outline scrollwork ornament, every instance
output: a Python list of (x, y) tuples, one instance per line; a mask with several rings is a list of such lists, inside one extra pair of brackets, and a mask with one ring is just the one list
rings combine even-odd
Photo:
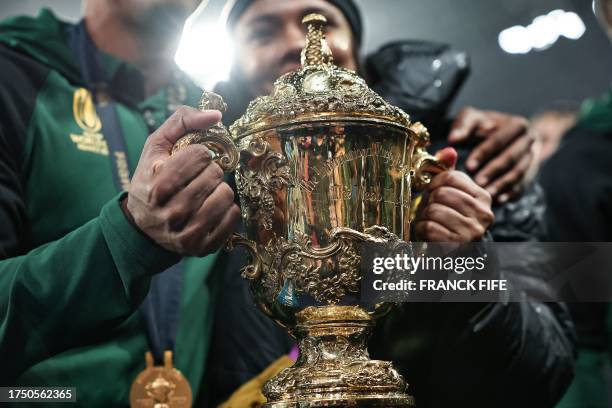
[(267, 230), (271, 230), (273, 225), (273, 217), (275, 209), (274, 193), (281, 189), (292, 185), (289, 165), (287, 160), (278, 152), (272, 152), (262, 153), (259, 145), (258, 150), (254, 152), (260, 155), (253, 155), (252, 160), (259, 163), (252, 168), (240, 169), (236, 172), (236, 181), (241, 194), (243, 218), (246, 220), (255, 220), (259, 226)]

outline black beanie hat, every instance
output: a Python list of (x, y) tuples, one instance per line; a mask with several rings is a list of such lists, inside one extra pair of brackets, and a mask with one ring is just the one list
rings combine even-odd
[[(344, 15), (350, 26), (358, 48), (361, 46), (363, 30), (363, 25), (361, 15), (359, 9), (353, 0), (325, 0), (327, 1), (339, 9)], [(233, 29), (233, 28), (240, 18), (245, 12), (256, 0), (235, 0), (229, 4), (229, 12), (227, 12), (227, 18), (226, 22), (229, 29)]]

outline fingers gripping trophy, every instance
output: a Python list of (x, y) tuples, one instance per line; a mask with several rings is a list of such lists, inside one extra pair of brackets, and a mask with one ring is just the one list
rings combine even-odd
[[(429, 142), (428, 131), (419, 123), (411, 123), (408, 114), (382, 100), (355, 72), (335, 66), (323, 32), (326, 21), (322, 15), (310, 14), (302, 22), (307, 25), (307, 42), (302, 54), (302, 68), (284, 75), (276, 81), (271, 95), (258, 98), (251, 102), (245, 114), (227, 130), (220, 124), (204, 132), (189, 134), (177, 142), (175, 150), (193, 143), (202, 143), (215, 152), (218, 164), (226, 171), (235, 171), (246, 236), (234, 236), (229, 245), (245, 245), (252, 254), (252, 262), (242, 270), (242, 275), (251, 282), (253, 296), (260, 309), (289, 331), (299, 342), (300, 356), (295, 365), (282, 371), (263, 386), (268, 408), (293, 407), (408, 407), (414, 405), (412, 398), (406, 394), (407, 384), (389, 362), (370, 360), (367, 350), (367, 341), (376, 317), (388, 309), (386, 304), (367, 307), (360, 304), (361, 276), (360, 244), (366, 242), (393, 245), (410, 239), (411, 189), (424, 187), (435, 173), (446, 169), (424, 150)], [(224, 110), (225, 105), (219, 96), (205, 92), (200, 108)]]

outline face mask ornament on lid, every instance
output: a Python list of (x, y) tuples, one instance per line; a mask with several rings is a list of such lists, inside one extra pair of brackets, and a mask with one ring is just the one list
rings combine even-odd
[[(414, 400), (406, 394), (407, 384), (389, 362), (370, 360), (367, 350), (367, 340), (377, 317), (391, 309), (389, 302), (368, 306), (361, 302), (361, 244), (369, 242), (396, 248), (410, 247), (411, 190), (425, 187), (433, 175), (446, 169), (424, 150), (429, 143), (428, 131), (419, 123), (411, 123), (408, 114), (382, 100), (355, 72), (335, 66), (323, 32), (326, 21), (322, 15), (312, 14), (302, 20), (308, 29), (306, 46), (302, 53), (302, 68), (284, 75), (276, 81), (271, 95), (260, 97), (251, 102), (245, 114), (227, 130), (220, 124), (204, 132), (190, 134), (178, 141), (175, 150), (193, 143), (202, 143), (215, 152), (217, 163), (226, 171), (235, 171), (246, 236), (234, 236), (228, 246), (245, 245), (252, 254), (252, 262), (242, 270), (242, 275), (249, 280), (255, 301), (264, 312), (290, 332), (299, 341), (300, 355), (295, 365), (282, 371), (265, 384), (263, 391), (268, 401), (265, 407), (411, 407)], [(224, 110), (225, 105), (218, 95), (205, 92), (200, 108)]]

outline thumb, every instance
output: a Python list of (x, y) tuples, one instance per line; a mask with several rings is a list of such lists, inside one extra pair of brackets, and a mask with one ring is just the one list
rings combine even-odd
[(435, 155), (441, 163), (445, 165), (449, 168), (454, 168), (456, 164), (458, 156), (457, 152), (454, 148), (450, 147), (446, 147), (446, 148), (439, 150)]
[(145, 149), (147, 154), (155, 156), (161, 155), (165, 156), (169, 155), (175, 143), (183, 136), (191, 132), (199, 130), (207, 129), (221, 120), (221, 114), (219, 111), (209, 110), (203, 111), (187, 106), (182, 106), (172, 115), (153, 133), (149, 137)]

